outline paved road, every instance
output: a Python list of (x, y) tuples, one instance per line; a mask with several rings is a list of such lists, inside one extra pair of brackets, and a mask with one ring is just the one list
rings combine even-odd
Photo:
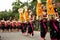
[[(28, 36), (23, 36), (21, 32), (8, 32), (0, 33), (1, 37), (2, 40), (41, 40), (40, 33), (39, 31), (35, 31), (34, 34), (33, 38), (32, 36), (31, 38), (28, 34)], [(50, 40), (49, 33), (47, 33), (46, 38), (46, 40)]]

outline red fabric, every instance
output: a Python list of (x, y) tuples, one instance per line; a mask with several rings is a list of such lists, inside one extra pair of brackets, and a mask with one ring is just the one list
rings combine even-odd
[(0, 28), (2, 26), (1, 22), (0, 24)]
[(57, 18), (59, 16), (57, 12), (56, 14)]
[(44, 28), (46, 28), (46, 26), (44, 22), (45, 22), (44, 18), (42, 21)]
[(18, 22), (17, 21), (16, 26), (19, 26), (20, 24), (20, 22)]
[(47, 17), (47, 15), (43, 15), (43, 17)]
[(7, 28), (8, 23), (6, 21), (5, 25)]
[(57, 32), (58, 30), (58, 29), (54, 22), (53, 23), (53, 27), (54, 27)]
[(33, 20), (32, 17), (31, 20)]
[(53, 39), (53, 38), (50, 40), (59, 40), (57, 38)]
[(16, 25), (15, 22), (12, 22), (12, 27), (14, 27)]
[(46, 28), (46, 26), (43, 22), (44, 28)]
[(22, 27), (24, 27), (24, 23), (22, 23)]
[(33, 33), (34, 29), (33, 25), (31, 24), (33, 23), (30, 23), (32, 30), (33, 31), (29, 34)]
[(47, 27), (44, 22), (46, 21), (43, 20), (42, 24), (43, 22), (43, 26), (46, 32), (49, 31), (45, 28)]
[(32, 28), (33, 31), (34, 29), (34, 28), (31, 22), (30, 24)]

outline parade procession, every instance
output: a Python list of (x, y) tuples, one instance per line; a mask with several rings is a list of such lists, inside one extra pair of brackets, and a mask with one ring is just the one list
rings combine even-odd
[[(50, 37), (51, 40), (60, 40), (60, 15), (58, 13), (58, 9), (57, 11), (56, 4), (52, 2), (54, 1), (52, 0), (46, 0), (46, 6), (43, 4), (42, 4), (41, 0), (37, 0), (36, 10), (36, 14), (34, 15), (31, 9), (30, 11), (28, 8), (28, 6), (24, 5), (24, 7), (22, 8), (19, 7), (18, 11), (19, 13), (19, 19), (17, 20), (14, 18), (12, 21), (10, 17), (9, 19), (5, 21), (3, 17), (1, 21), (0, 19), (0, 29), (2, 33), (3, 31), (3, 33), (7, 31), (8, 32), (17, 32), (15, 31), (19, 32), (23, 33), (21, 34), (25, 36), (29, 34), (32, 38), (35, 34), (34, 33), (35, 30), (34, 29), (36, 26), (36, 24), (39, 25), (37, 27), (38, 27), (40, 34), (40, 36), (42, 40), (47, 40), (45, 38), (47, 33), (49, 33)], [(37, 22), (34, 21), (36, 20)], [(39, 22), (38, 23), (38, 24), (36, 23)]]

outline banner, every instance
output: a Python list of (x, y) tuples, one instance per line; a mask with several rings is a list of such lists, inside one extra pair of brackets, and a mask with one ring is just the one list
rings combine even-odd
[(41, 4), (42, 6), (41, 1), (42, 0), (37, 0), (37, 6), (36, 10), (37, 18), (41, 16), (43, 16), (43, 12), (42, 8)]
[(52, 3), (52, 0), (47, 0), (47, 5), (46, 3), (47, 11), (47, 15), (55, 15), (54, 6)]
[(24, 17), (23, 13), (20, 13), (20, 18), (19, 19), (22, 23), (24, 21)]
[(29, 16), (28, 11), (25, 11), (24, 13), (24, 17), (25, 21), (29, 21)]

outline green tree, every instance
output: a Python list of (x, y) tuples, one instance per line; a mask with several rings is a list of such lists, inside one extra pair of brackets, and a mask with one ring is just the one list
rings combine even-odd
[(21, 0), (15, 0), (17, 1), (12, 3), (13, 8), (11, 9), (13, 9), (12, 14), (13, 12), (12, 16), (15, 17), (16, 17), (17, 14), (18, 16), (18, 9), (19, 9), (21, 4), (23, 3), (19, 1)]

